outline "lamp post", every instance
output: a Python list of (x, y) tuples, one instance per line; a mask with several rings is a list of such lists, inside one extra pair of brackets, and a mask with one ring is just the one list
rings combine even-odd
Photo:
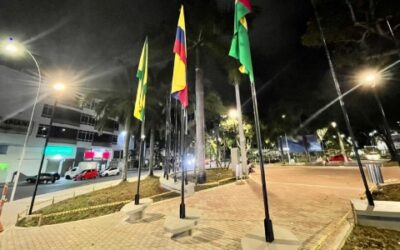
[(30, 132), (32, 128), (34, 114), (39, 97), (41, 88), (41, 84), (42, 80), (40, 67), (36, 59), (30, 51), (12, 38), (13, 37), (9, 37), (6, 41), (1, 41), (2, 49), (3, 53), (12, 57), (17, 56), (21, 56), (24, 52), (28, 54), (32, 59), (37, 69), (38, 75), (38, 86), (34, 100), (32, 110), (30, 116), (29, 122), (22, 149), (19, 161), (18, 161), (16, 178), (15, 178), (10, 198), (11, 203), (14, 199), (19, 178), (21, 169), (22, 163), (25, 157), (26, 149), (27, 144)]
[(59, 95), (58, 94), (65, 90), (65, 85), (62, 83), (57, 83), (53, 85), (53, 89), (56, 93), (55, 99), (53, 107), (53, 111), (51, 116), (47, 133), (45, 140), (45, 143), (43, 148), (39, 169), (36, 178), (35, 186), (31, 201), (31, 203), (29, 209), (29, 215), (33, 214), (32, 213), (35, 200), (39, 182), (40, 178), (41, 171), (42, 169), (48, 143), (49, 139), (51, 135), (51, 131), (54, 118), (54, 116), (57, 104)]
[(340, 134), (338, 129), (337, 127), (337, 123), (333, 121), (332, 123), (331, 121), (331, 126), (334, 128), (338, 138), (340, 148), (341, 152), (341, 154), (342, 154), (344, 158), (344, 162), (347, 163), (348, 161), (344, 146), (344, 145), (341, 134)]
[(379, 73), (372, 70), (365, 73), (363, 79), (364, 83), (369, 84), (372, 89), (373, 94), (379, 109), (382, 116), (384, 128), (385, 133), (390, 151), (394, 153), (395, 160), (399, 162), (400, 164), (400, 160), (397, 154), (396, 150), (391, 134), (389, 125), (387, 120), (386, 115), (384, 110), (380, 99), (376, 89), (376, 85), (380, 82), (381, 77)]
[[(284, 133), (285, 137), (286, 147), (286, 151), (288, 159), (288, 163), (289, 165), (291, 160), (290, 157), (290, 148), (289, 148), (287, 136), (286, 131)], [(283, 120), (286, 118), (286, 114), (282, 114), (281, 117)]]

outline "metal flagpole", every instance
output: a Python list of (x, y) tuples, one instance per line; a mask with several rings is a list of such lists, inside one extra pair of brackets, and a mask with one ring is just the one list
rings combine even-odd
[(185, 205), (184, 196), (185, 198), (184, 191), (185, 180), (184, 161), (184, 156), (185, 130), (185, 114), (186, 116), (185, 108), (181, 107), (181, 127), (180, 154), (180, 158), (181, 178), (181, 195), (180, 214), (180, 218), (183, 219), (185, 218)]
[(141, 124), (140, 147), (139, 145), (139, 154), (138, 173), (137, 188), (136, 193), (134, 198), (135, 204), (135, 205), (139, 205), (140, 197), (140, 182), (141, 172), (142, 166), (145, 160), (143, 156), (144, 156), (145, 147), (144, 149), (143, 147), (145, 139), (145, 134), (144, 130), (145, 122), (145, 118), (143, 118), (143, 120)]
[(330, 69), (331, 74), (339, 100), (340, 105), (344, 118), (351, 140), (353, 148), (358, 165), (361, 176), (363, 183), (365, 189), (366, 197), (370, 206), (374, 206), (373, 198), (368, 186), (364, 171), (358, 151), (358, 147), (356, 144), (356, 142), (352, 127), (351, 126), (348, 114), (344, 103), (342, 94), (332, 61), (329, 50), (327, 46), (323, 30), (320, 22), (319, 17), (314, 5), (314, 1), (312, 0), (311, 2), (313, 6), (315, 16), (317, 23), (321, 36), (321, 38), (327, 58)]
[(265, 216), (264, 223), (265, 237), (267, 242), (271, 242), (274, 241), (274, 237), (273, 226), (269, 213), (269, 209), (267, 193), (266, 181), (265, 177), (264, 162), (262, 151), (262, 142), (260, 128), (259, 116), (258, 111), (258, 107), (254, 79), (251, 82), (251, 91), (253, 106), (253, 108), (255, 123), (257, 142), (259, 156), (260, 162), (260, 166), (262, 186), (262, 191), (264, 204), (264, 208)]
[(178, 102), (176, 98), (175, 100), (175, 108), (174, 112), (175, 118), (174, 116), (175, 121), (174, 132), (175, 132), (174, 137), (175, 138), (174, 143), (174, 157), (173, 166), (174, 178), (174, 182), (177, 182), (176, 164), (178, 160), (178, 146), (179, 142), (178, 125), (178, 121), (177, 117), (178, 113), (177, 108), (178, 110)]
[(164, 178), (169, 179), (169, 176), (170, 150), (170, 110), (171, 112), (170, 107), (171, 95), (167, 95), (169, 96), (166, 96), (166, 116), (165, 135), (165, 149), (164, 168)]

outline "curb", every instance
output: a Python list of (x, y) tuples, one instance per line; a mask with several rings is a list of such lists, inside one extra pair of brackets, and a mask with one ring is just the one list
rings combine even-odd
[(334, 224), (332, 229), (331, 229), (323, 235), (319, 237), (319, 240), (315, 243), (308, 247), (308, 249), (315, 250), (325, 249), (340, 250), (343, 246), (350, 233), (351, 233), (354, 227), (354, 223), (350, 222), (348, 219), (349, 216), (352, 216), (352, 212), (350, 209), (338, 222)]

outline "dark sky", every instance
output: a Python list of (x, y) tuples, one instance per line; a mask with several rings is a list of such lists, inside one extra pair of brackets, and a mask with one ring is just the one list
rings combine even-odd
[[(44, 0), (15, 0), (0, 2), (0, 34), (2, 38), (9, 36), (25, 42), (32, 52), (39, 57), (44, 69), (50, 74), (62, 70), (72, 72), (77, 80), (88, 79), (83, 84), (89, 88), (107, 85), (114, 74), (121, 69), (121, 62), (136, 65), (145, 35), (156, 37), (158, 33), (163, 33), (172, 38), (161, 41), (150, 40), (150, 63), (155, 62), (161, 64), (171, 62), (173, 57), (172, 51), (180, 1), (164, 0)], [(301, 91), (313, 91), (326, 74), (326, 62), (321, 52), (301, 47), (301, 37), (305, 30), (307, 22), (311, 15), (309, 0), (252, 0), (255, 14), (249, 15), (250, 33), (257, 89), (259, 89), (259, 102), (261, 116), (267, 120), (280, 117), (280, 113), (288, 112), (284, 107), (286, 103), (295, 103), (296, 111), (300, 114), (314, 107), (302, 107)], [(226, 103), (234, 104), (234, 88), (228, 84), (225, 76), (212, 69), (218, 67), (218, 62), (206, 57), (205, 75), (207, 79), (206, 90), (210, 86), (218, 91)], [(219, 9), (223, 12), (227, 12), (228, 21), (233, 23), (233, 0), (215, 0)], [(244, 111), (251, 115), (250, 89), (248, 84), (244, 83), (241, 87)], [(193, 38), (189, 26), (187, 26), (188, 40)], [(186, 20), (192, 18), (190, 11), (186, 11)], [(189, 64), (195, 61), (189, 56)], [(194, 70), (191, 74), (193, 80)]]

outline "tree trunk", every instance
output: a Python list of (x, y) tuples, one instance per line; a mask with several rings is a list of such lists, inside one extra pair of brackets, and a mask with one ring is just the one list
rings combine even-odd
[(241, 159), (242, 171), (244, 175), (248, 175), (247, 160), (246, 145), (246, 141), (244, 133), (242, 117), (241, 104), (239, 86), (238, 82), (234, 82), (236, 97), (236, 102), (238, 118), (238, 126), (240, 154)]
[(195, 114), (196, 118), (196, 132), (195, 151), (196, 157), (197, 179), (197, 183), (201, 184), (206, 182), (205, 161), (205, 130), (204, 126), (205, 122), (204, 111), (204, 88), (203, 73), (200, 67), (200, 53), (199, 48), (196, 48), (196, 77), (195, 81), (196, 99), (196, 110)]
[(150, 141), (149, 164), (149, 176), (154, 176), (153, 170), (154, 162), (154, 147), (155, 135), (155, 131), (152, 125), (150, 135)]
[(122, 180), (123, 182), (127, 181), (128, 171), (128, 167), (129, 161), (128, 163), (129, 156), (129, 152), (130, 134), (131, 118), (129, 115), (126, 117), (125, 124), (125, 129), (126, 133), (125, 138), (124, 151), (123, 155), (124, 159), (124, 168), (122, 172)]
[(337, 134), (339, 142), (340, 150), (341, 150), (341, 154), (342, 154), (344, 158), (344, 162), (347, 163), (348, 161), (346, 153), (344, 146), (343, 140), (338, 130), (337, 129)]

